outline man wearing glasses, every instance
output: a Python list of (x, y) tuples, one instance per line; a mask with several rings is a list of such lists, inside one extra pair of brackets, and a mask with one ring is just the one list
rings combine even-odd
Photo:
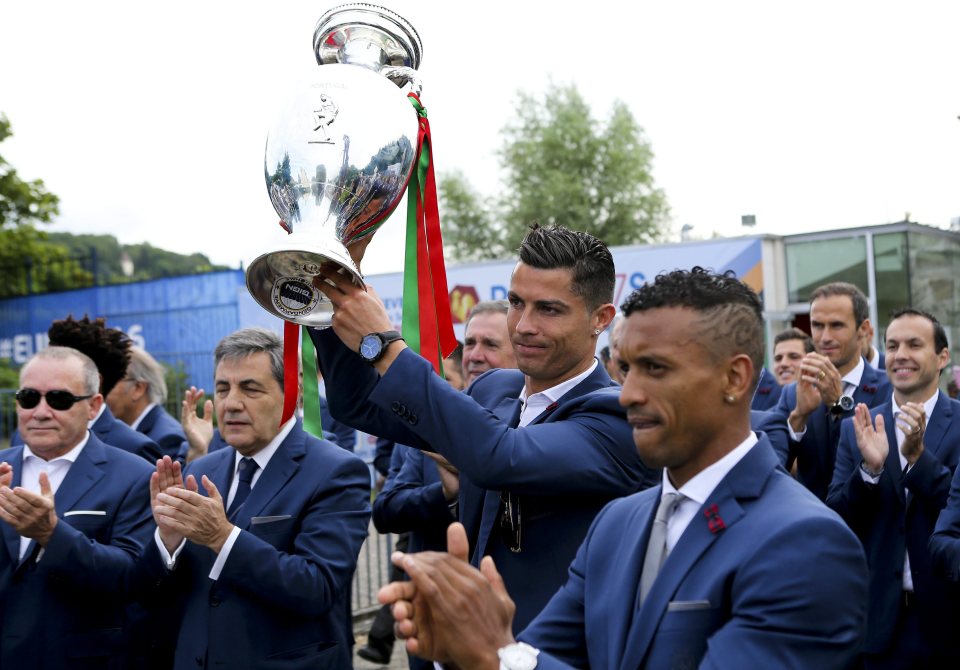
[(618, 400), (618, 388), (594, 356), (598, 336), (613, 319), (614, 265), (609, 249), (594, 236), (560, 227), (533, 227), (526, 236), (509, 285), (507, 327), (519, 370), (492, 370), (474, 381), (464, 395), (434, 374), (431, 365), (400, 342), (379, 299), (332, 270), (325, 270), (323, 289), (335, 306), (333, 328), (313, 333), (333, 416), (358, 429), (445, 456), (460, 472), (460, 518), (466, 527), (475, 565), (486, 555), (494, 556), (517, 603), (515, 630), (523, 628), (566, 579), (566, 570), (593, 519), (606, 502), (657, 482), (632, 446), (630, 428)]
[(20, 388), (16, 394), (19, 431), (24, 443), (0, 452), (0, 528), (4, 543), (0, 558), (0, 668), (120, 667), (122, 663), (124, 606), (129, 575), (152, 530), (149, 491), (150, 466), (141, 458), (103, 443), (87, 428), (105, 401), (99, 392), (100, 378), (96, 365), (86, 355), (67, 347), (51, 347), (35, 355), (20, 371)]

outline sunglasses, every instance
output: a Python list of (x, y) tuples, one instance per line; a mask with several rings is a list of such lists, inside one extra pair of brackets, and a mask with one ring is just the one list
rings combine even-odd
[(78, 401), (85, 400), (93, 397), (93, 395), (76, 396), (68, 391), (62, 390), (53, 390), (43, 393), (35, 389), (29, 388), (25, 388), (17, 391), (15, 395), (16, 400), (21, 408), (27, 410), (32, 409), (38, 406), (41, 398), (45, 398), (48, 405), (51, 409), (58, 410), (68, 410)]

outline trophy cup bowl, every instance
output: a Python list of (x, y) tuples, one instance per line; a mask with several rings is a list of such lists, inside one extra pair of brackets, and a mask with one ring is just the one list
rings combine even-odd
[(249, 264), (245, 280), (251, 296), (266, 310), (287, 321), (315, 327), (330, 327), (333, 307), (315, 285), (321, 266), (333, 264), (359, 284), (363, 279), (347, 247), (372, 236), (404, 196), (417, 156), (418, 117), (402, 87), (420, 92), (416, 71), (423, 49), (414, 27), (390, 10), (358, 2), (333, 8), (319, 19), (314, 34), (314, 51), (319, 65), (313, 77), (293, 93), (267, 136), (264, 172), (269, 197), (288, 235)]

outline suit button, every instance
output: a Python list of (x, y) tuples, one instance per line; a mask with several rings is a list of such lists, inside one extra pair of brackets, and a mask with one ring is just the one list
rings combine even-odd
[(400, 405), (399, 401), (394, 401), (391, 405), (391, 410), (395, 413), (399, 413), (401, 405)]
[(218, 605), (222, 602), (220, 598), (219, 597), (215, 595), (211, 595), (209, 602), (210, 606), (215, 607), (220, 606)]
[(418, 421), (418, 419), (417, 415), (413, 414), (409, 417), (409, 421), (411, 425), (417, 425)]

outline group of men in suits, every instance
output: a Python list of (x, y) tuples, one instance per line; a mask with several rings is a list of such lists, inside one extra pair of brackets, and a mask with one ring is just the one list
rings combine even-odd
[[(71, 347), (50, 346), (24, 365), (16, 398), (21, 444), (0, 453), (0, 522), (5, 546), (0, 558), (0, 668), (186, 668), (209, 667), (260, 668), (348, 668), (352, 666), (347, 593), (369, 518), (369, 476), (365, 463), (349, 452), (305, 433), (295, 418), (281, 424), (283, 401), (282, 343), (272, 331), (247, 328), (224, 338), (215, 351), (215, 408), (225, 447), (183, 467), (168, 454), (151, 466), (143, 458), (103, 442), (87, 424), (103, 410), (102, 374), (91, 358)], [(143, 619), (130, 616), (133, 611), (147, 612), (151, 630), (142, 630)]]
[[(500, 557), (489, 551), (478, 569), (466, 561), (469, 535), (456, 523), (448, 534), (449, 553), (404, 554), (395, 559), (412, 579), (385, 587), (380, 598), (392, 604), (409, 651), (466, 668), (609, 667), (846, 667), (860, 652), (866, 610), (868, 574), (862, 546), (844, 522), (783, 470), (765, 434), (751, 431), (750, 405), (762, 361), (763, 327), (759, 297), (737, 279), (697, 269), (666, 274), (635, 292), (622, 307), (626, 318), (618, 354), (626, 373), (620, 397), (638, 454), (648, 466), (664, 468), (657, 486), (607, 504), (591, 524), (563, 582), (535, 619), (518, 628), (513, 593), (525, 598), (524, 590), (506, 581)], [(545, 463), (570, 444), (558, 441), (542, 454)]]

